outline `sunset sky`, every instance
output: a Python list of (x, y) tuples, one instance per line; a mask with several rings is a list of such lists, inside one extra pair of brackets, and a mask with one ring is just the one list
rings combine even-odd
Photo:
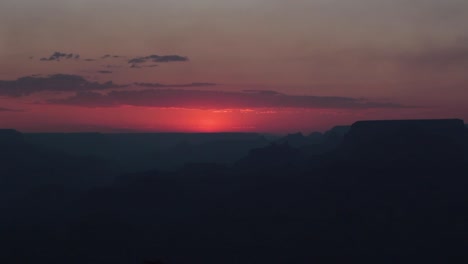
[(468, 0), (225, 0), (1, 0), (0, 5), (0, 127), (17, 129), (26, 132), (51, 131), (99, 131), (103, 132), (138, 131), (212, 132), (237, 131), (278, 133), (323, 131), (337, 125), (348, 125), (358, 119), (459, 118), (468, 120)]

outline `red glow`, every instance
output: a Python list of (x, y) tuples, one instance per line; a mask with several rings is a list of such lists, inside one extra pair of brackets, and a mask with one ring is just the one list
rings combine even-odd
[(177, 115), (180, 120), (186, 120), (181, 122), (181, 129), (191, 132), (218, 132), (229, 131), (231, 130), (230, 126), (231, 126), (230, 118), (228, 116), (216, 114), (206, 110), (180, 110), (176, 113), (172, 113)]
[(199, 121), (199, 125), (198, 129), (202, 132), (213, 132), (222, 131), (223, 129), (221, 124), (215, 120), (211, 119), (202, 119)]
[(0, 113), (0, 122), (4, 128), (14, 128), (24, 132), (81, 132), (85, 131), (110, 132), (128, 131), (141, 132), (200, 132), (204, 133), (219, 132), (257, 132), (280, 133), (323, 131), (337, 125), (348, 125), (358, 120), (373, 119), (420, 118), (441, 118), (452, 117), (449, 112), (431, 111), (427, 109), (385, 109), (363, 110), (311, 109), (227, 109), (209, 110), (173, 108), (136, 107), (130, 106), (94, 108), (90, 108), (54, 105), (37, 105), (24, 103), (13, 105), (3, 104), (7, 107), (14, 109), (25, 109), (25, 111), (10, 112)]

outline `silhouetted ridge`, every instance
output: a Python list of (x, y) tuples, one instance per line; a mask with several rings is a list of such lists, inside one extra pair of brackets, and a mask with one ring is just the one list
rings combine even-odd
[(281, 144), (287, 143), (289, 145), (298, 148), (310, 146), (324, 143), (325, 139), (324, 134), (323, 134), (319, 132), (314, 132), (309, 135), (305, 137), (302, 133), (288, 134), (288, 135), (277, 140), (276, 143)]
[(396, 132), (400, 132), (404, 130), (421, 130), (421, 132), (432, 134), (436, 134), (449, 135), (459, 137), (465, 132), (465, 126), (463, 120), (459, 119), (423, 119), (421, 120), (387, 120), (365, 121), (359, 121), (354, 123), (351, 127), (349, 134), (355, 133), (363, 135), (367, 133), (368, 136), (373, 133), (384, 134), (391, 134)]
[(460, 162), (463, 158), (463, 145), (466, 138), (465, 128), (462, 120), (458, 119), (440, 119), (436, 120), (399, 120), (377, 121), (359, 121), (353, 124), (350, 130), (345, 136), (343, 144), (340, 149), (345, 152), (349, 159), (361, 162), (373, 162), (368, 165), (385, 164), (390, 165), (396, 162), (401, 162), (398, 164), (411, 165), (421, 164), (425, 162), (433, 162), (425, 165), (431, 166), (439, 164), (443, 164)]
[[(391, 120), (389, 121), (358, 121), (351, 127), (335, 127), (323, 135), (319, 133), (308, 136), (290, 134), (282, 144), (278, 138), (266, 139), (260, 135), (224, 134), (24, 134), (25, 144), (0, 145), (0, 263), (94, 264), (182, 264), (186, 263), (225, 264), (291, 263), (295, 264), (361, 262), (363, 258), (379, 263), (405, 262), (407, 255), (429, 257), (432, 253), (445, 258), (455, 256), (468, 257), (467, 249), (468, 181), (467, 130), (461, 120)], [(11, 130), (0, 132), (7, 142), (15, 142), (21, 134)], [(118, 169), (124, 162), (136, 164), (134, 171)], [(173, 162), (179, 167), (169, 170), (161, 167)], [(231, 161), (238, 156), (245, 156), (237, 162)], [(294, 140), (300, 143), (298, 147), (292, 146)], [(108, 159), (94, 159), (93, 155)]]
[(0, 129), (0, 145), (12, 145), (19, 144), (23, 143), (23, 135), (19, 132), (15, 130), (11, 129)]
[(232, 163), (246, 155), (250, 149), (265, 146), (269, 143), (262, 135), (254, 133), (114, 133), (110, 134), (106, 133), (32, 133), (24, 135), (25, 141), (35, 145), (79, 156), (92, 156), (112, 162), (121, 170), (129, 172), (150, 170), (154, 168), (165, 169), (171, 169), (179, 168), (188, 162), (199, 162), (204, 163), (209, 162)]
[(324, 134), (323, 134), (319, 132), (315, 132), (311, 133), (308, 137), (309, 141), (311, 141), (315, 143), (319, 143), (323, 141), (324, 137)]
[(266, 168), (271, 169), (275, 169), (285, 167), (290, 167), (300, 159), (302, 154), (300, 150), (289, 145), (287, 141), (281, 144), (273, 143), (266, 147), (262, 148), (252, 149), (249, 153), (249, 155), (240, 160), (236, 163), (237, 167), (256, 170), (257, 169), (264, 169)]
[(349, 132), (350, 128), (350, 126), (336, 126), (331, 129), (325, 132), (324, 137), (325, 144), (326, 144), (333, 148), (333, 147), (337, 147), (343, 140), (345, 135)]
[(304, 145), (308, 143), (306, 137), (304, 137), (302, 133), (296, 133), (294, 134), (289, 134), (286, 136), (278, 140), (277, 143), (281, 144), (286, 143), (292, 146), (296, 146), (295, 147)]

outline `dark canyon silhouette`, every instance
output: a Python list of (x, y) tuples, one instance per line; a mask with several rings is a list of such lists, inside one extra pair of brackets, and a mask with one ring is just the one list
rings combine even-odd
[(437, 120), (399, 120), (359, 121), (350, 126), (338, 126), (324, 133), (294, 134), (276, 138), (252, 133), (186, 134), (103, 134), (99, 133), (53, 134), (24, 134), (14, 130), (0, 130), (0, 263), (97, 263), (101, 264), (156, 263), (306, 263), (371, 259), (380, 263), (392, 263), (404, 261), (408, 255), (454, 257), (468, 257), (468, 206), (468, 130), (462, 120), (455, 119)]

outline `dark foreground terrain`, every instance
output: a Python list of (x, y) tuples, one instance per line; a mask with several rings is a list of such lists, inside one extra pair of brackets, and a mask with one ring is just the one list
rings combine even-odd
[(349, 262), (370, 257), (377, 263), (397, 263), (405, 261), (408, 255), (427, 256), (436, 255), (443, 259), (468, 257), (468, 133), (463, 120), (370, 121), (357, 122), (350, 127), (338, 127), (324, 134), (315, 133), (308, 136), (297, 134), (274, 140), (257, 135), (218, 135), (215, 141), (198, 138), (183, 139), (163, 148), (152, 135), (127, 137), (95, 135), (25, 135), (12, 130), (0, 130), (0, 263), (80, 264), (199, 263), (323, 263), (333, 261)]

